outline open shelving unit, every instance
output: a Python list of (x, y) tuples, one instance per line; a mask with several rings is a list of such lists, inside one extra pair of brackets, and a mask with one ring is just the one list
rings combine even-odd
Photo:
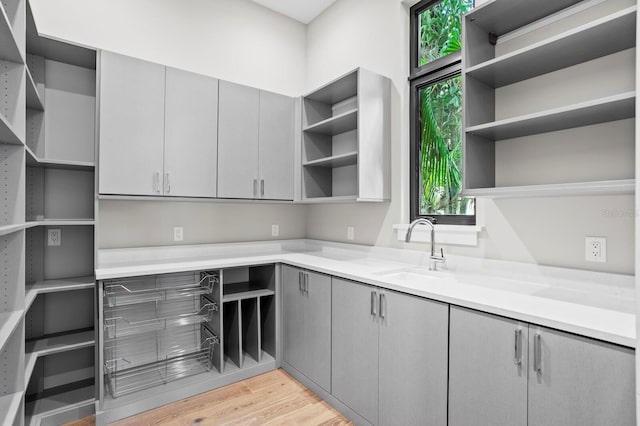
[[(24, 151), (25, 175), (22, 182), (25, 188), (23, 218), (25, 257), (24, 309), (25, 313), (24, 355), (25, 407), (26, 423), (66, 421), (93, 413), (94, 390), (95, 304), (94, 245), (95, 223), (95, 113), (96, 91), (95, 51), (48, 38), (38, 33), (30, 8), (27, 2), (24, 34), (26, 42)], [(52, 228), (60, 238), (49, 242), (49, 232)]]
[[(514, 197), (631, 194), (635, 189), (635, 171), (632, 164), (619, 165), (619, 158), (633, 157), (634, 144), (627, 123), (635, 117), (635, 80), (630, 50), (636, 46), (637, 7), (624, 0), (579, 2), (546, 0), (534, 3), (494, 0), (466, 13), (463, 20), (464, 177), (463, 192), (466, 196), (489, 197)], [(617, 144), (604, 139), (599, 144), (609, 144), (610, 152), (603, 154), (580, 128), (587, 126), (594, 130), (603, 125), (608, 125)], [(570, 167), (554, 169), (545, 159), (555, 152), (566, 157), (572, 148)], [(564, 95), (562, 81), (574, 77), (583, 86), (566, 89), (581, 92), (578, 98)], [(604, 164), (617, 164), (617, 169), (593, 171), (595, 156), (612, 155), (598, 160)], [(606, 82), (606, 66), (624, 71), (612, 78), (619, 81)], [(538, 173), (526, 172), (517, 177), (517, 171), (537, 169)]]
[(389, 79), (359, 68), (333, 81), (303, 97), (302, 150), (302, 202), (383, 201), (389, 199), (389, 159), (390, 139), (389, 106), (390, 86)]

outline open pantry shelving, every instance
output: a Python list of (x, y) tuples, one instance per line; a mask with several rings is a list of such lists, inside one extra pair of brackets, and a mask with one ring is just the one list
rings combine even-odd
[(383, 201), (389, 199), (389, 170), (390, 131), (389, 110), (390, 84), (388, 79), (363, 69), (359, 68), (302, 97), (302, 202)]
[[(531, 5), (527, 3), (496, 0), (482, 5), (463, 16), (463, 37), (464, 167), (463, 195), (483, 197), (510, 197), (629, 194), (635, 190), (635, 170), (631, 163), (617, 160), (633, 156), (633, 136), (627, 123), (635, 117), (635, 80), (631, 53), (636, 43), (635, 33), (637, 6), (625, 0), (579, 2), (570, 0), (560, 2), (548, 0)], [(591, 139), (580, 128), (587, 126), (595, 130), (605, 124), (617, 143), (611, 144), (608, 154), (596, 146), (596, 130)], [(571, 150), (571, 167), (556, 167), (543, 160), (554, 153), (568, 157)], [(594, 171), (595, 157), (605, 155), (597, 160), (605, 164), (617, 164), (616, 169), (604, 167)], [(618, 74), (607, 80), (607, 69), (616, 69)], [(570, 90), (580, 95), (574, 98), (562, 90)], [(573, 80), (564, 89), (562, 81)], [(610, 140), (601, 140), (600, 144), (608, 144)]]

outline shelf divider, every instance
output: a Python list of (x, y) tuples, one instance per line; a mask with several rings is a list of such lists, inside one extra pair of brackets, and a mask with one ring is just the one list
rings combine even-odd
[(25, 347), (26, 354), (34, 354), (38, 357), (59, 353), (92, 346), (95, 344), (95, 332), (92, 330), (68, 334), (26, 342)]
[(0, 313), (0, 352), (9, 339), (22, 319), (24, 311), (22, 310)]
[(357, 129), (357, 121), (358, 109), (356, 108), (311, 125), (305, 128), (304, 131), (310, 133), (316, 133), (331, 136), (333, 136)]
[(323, 167), (333, 168), (340, 167), (357, 164), (358, 156), (358, 152), (356, 151), (346, 153), (332, 156), (309, 161), (308, 161), (303, 164), (304, 166)]

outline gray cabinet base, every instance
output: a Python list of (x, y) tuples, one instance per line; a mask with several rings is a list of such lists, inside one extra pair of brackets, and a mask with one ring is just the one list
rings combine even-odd
[(109, 399), (103, 402), (103, 406), (96, 414), (96, 425), (104, 425), (127, 417), (196, 395), (276, 369), (276, 360), (270, 360), (245, 369), (237, 370), (230, 373), (220, 374), (214, 370), (210, 372), (172, 382), (138, 394), (132, 394), (116, 399)]
[(373, 426), (369, 422), (334, 397), (294, 368), (289, 365), (285, 362), (283, 362), (282, 367), (285, 371), (311, 391), (318, 396), (351, 421), (358, 426)]

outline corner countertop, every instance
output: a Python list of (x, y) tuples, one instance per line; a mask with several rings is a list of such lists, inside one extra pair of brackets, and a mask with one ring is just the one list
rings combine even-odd
[(447, 256), (447, 262), (443, 269), (435, 272), (426, 271), (427, 258), (426, 253), (418, 251), (365, 246), (309, 240), (277, 241), (99, 250), (96, 274), (98, 280), (166, 273), (224, 268), (275, 263), (282, 263), (413, 295), (448, 303), (634, 348), (636, 344), (636, 316), (635, 281), (633, 276), (541, 266), (537, 265), (457, 256)]

